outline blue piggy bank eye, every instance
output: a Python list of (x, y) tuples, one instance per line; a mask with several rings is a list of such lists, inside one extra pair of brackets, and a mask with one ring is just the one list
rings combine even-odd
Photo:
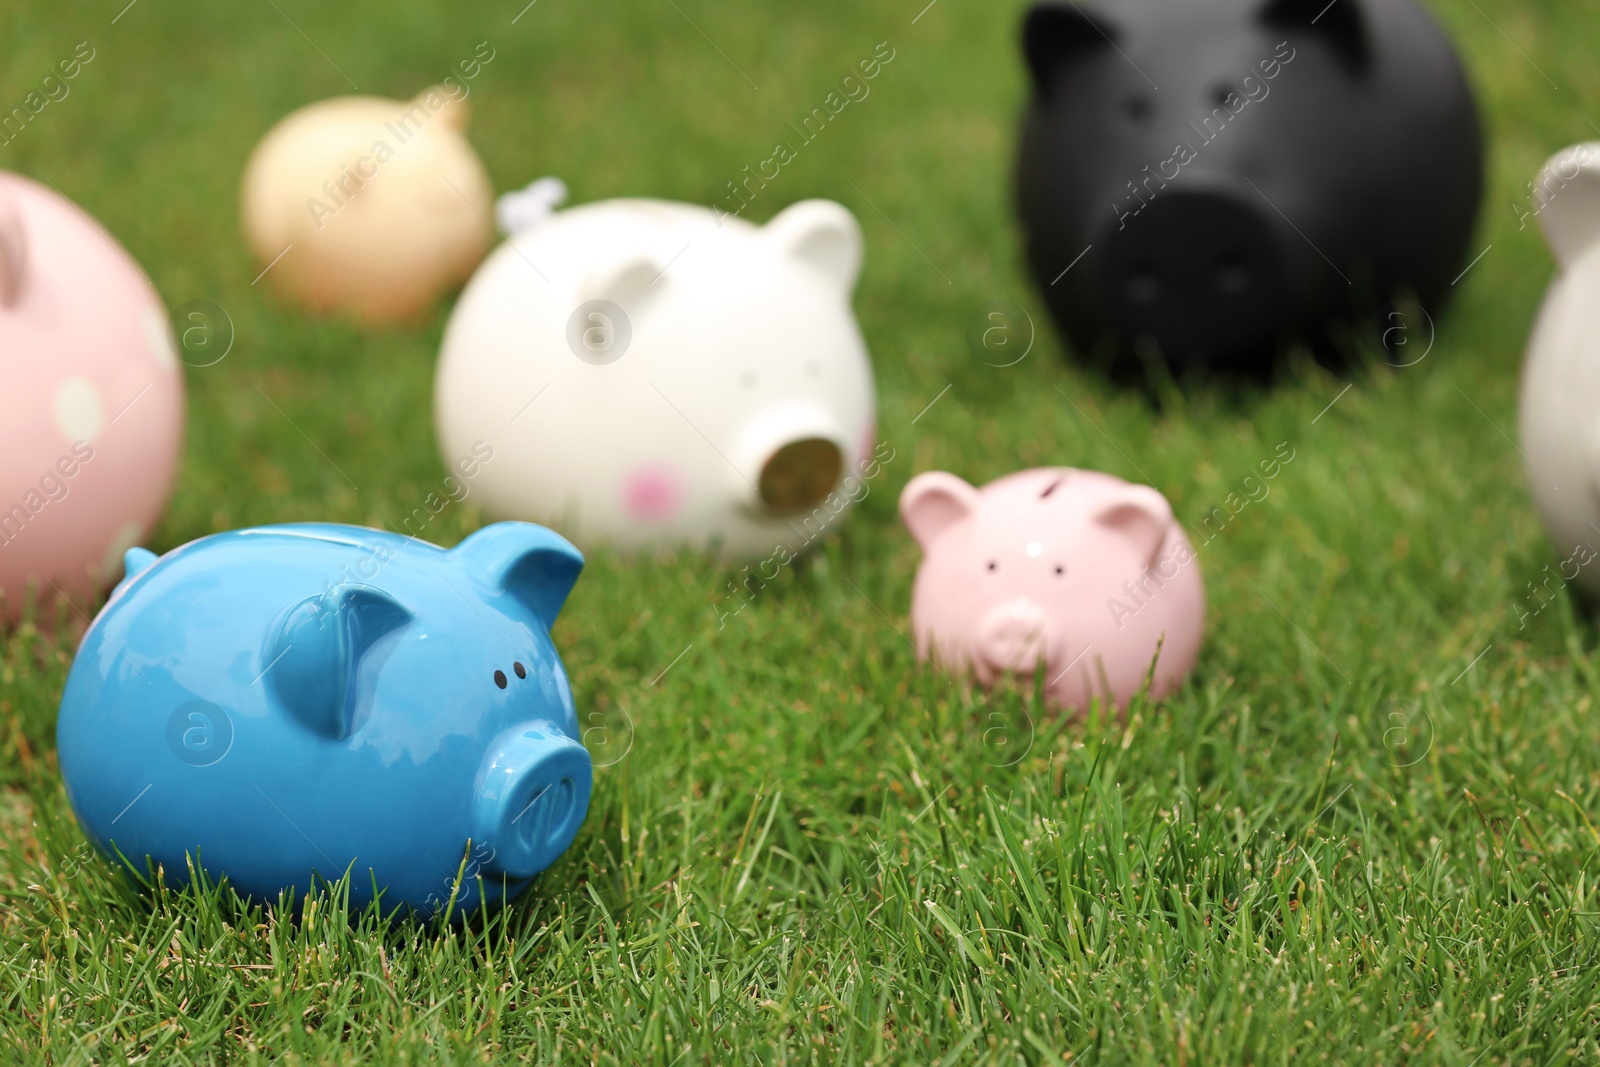
[(507, 678), (503, 671), (497, 669), (494, 673), (494, 679), (497, 686), (502, 689), (507, 688)]
[(524, 665), (519, 662), (514, 662), (513, 667), (515, 673), (519, 679), (525, 679), (527, 675)]

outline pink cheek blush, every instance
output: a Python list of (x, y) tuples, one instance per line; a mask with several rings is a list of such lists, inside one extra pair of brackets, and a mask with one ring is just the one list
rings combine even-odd
[(645, 522), (666, 522), (677, 512), (685, 495), (683, 481), (671, 467), (651, 464), (638, 467), (624, 479), (623, 502), (626, 512), (635, 519)]
[(873, 455), (876, 444), (876, 424), (874, 419), (868, 423), (859, 442), (859, 456), (863, 462)]

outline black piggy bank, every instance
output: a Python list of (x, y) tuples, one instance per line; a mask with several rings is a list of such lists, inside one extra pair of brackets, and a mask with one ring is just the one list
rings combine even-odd
[[(1158, 350), (1170, 365), (1255, 374), (1269, 369), (1282, 345), (1298, 337), (1320, 355), (1337, 359), (1347, 337), (1375, 322), (1395, 344), (1397, 327), (1427, 331), (1465, 262), (1482, 186), (1482, 146), (1476, 106), (1458, 59), (1443, 32), (1414, 0), (1131, 0), (1109, 12), (1068, 3), (1037, 3), (1026, 16), (1022, 40), (1033, 88), (1020, 139), (1016, 186), (1029, 266), (1058, 326), (1081, 356), (1108, 356), (1114, 371), (1137, 370), (1146, 352)], [(1405, 321), (1409, 297), (1427, 314)]]

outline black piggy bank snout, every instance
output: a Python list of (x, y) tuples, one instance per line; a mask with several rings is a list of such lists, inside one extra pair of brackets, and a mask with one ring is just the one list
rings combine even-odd
[(1081, 357), (1111, 353), (1114, 368), (1138, 373), (1152, 350), (1175, 366), (1254, 373), (1269, 371), (1286, 343), (1303, 339), (1320, 356), (1337, 359), (1347, 337), (1380, 335), (1367, 327), (1413, 299), (1431, 318), (1442, 306), (1467, 258), (1482, 188), (1482, 142), (1474, 98), (1451, 44), (1414, 0), (1134, 0), (1103, 9), (1051, 0), (1030, 9), (1021, 32), (1032, 88), (1019, 142), (1015, 182), (1028, 266), (1057, 326)]
[(1111, 327), (1127, 338), (1147, 338), (1177, 361), (1220, 360), (1251, 365), (1269, 360), (1278, 340), (1288, 327), (1288, 257), (1267, 218), (1241, 198), (1213, 193), (1177, 192), (1149, 203), (1136, 225), (1107, 233), (1100, 283)]

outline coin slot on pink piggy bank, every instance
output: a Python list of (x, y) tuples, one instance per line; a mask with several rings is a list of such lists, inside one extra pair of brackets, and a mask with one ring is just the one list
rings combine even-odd
[(1013, 473), (978, 489), (949, 472), (928, 472), (915, 477), (901, 494), (900, 515), (925, 554), (913, 587), (911, 618), (919, 651), (947, 667), (970, 672), (982, 686), (990, 686), (1008, 674), (1027, 679), (1042, 667), (1049, 702), (1066, 710), (1085, 711), (1096, 697), (1122, 711), (1150, 677), (1152, 697), (1161, 697), (1179, 686), (1193, 666), (1203, 638), (1204, 588), (1196, 555), (1160, 492), (1098, 472), (1051, 467)]
[(183, 426), (183, 381), (167, 314), (156, 291), (122, 247), (81, 209), (51, 190), (14, 174), (0, 172), (0, 487), (0, 617), (19, 618), (30, 595), (45, 603), (64, 595), (86, 613), (88, 599), (121, 573), (123, 554), (148, 532), (163, 508), (175, 474)]

